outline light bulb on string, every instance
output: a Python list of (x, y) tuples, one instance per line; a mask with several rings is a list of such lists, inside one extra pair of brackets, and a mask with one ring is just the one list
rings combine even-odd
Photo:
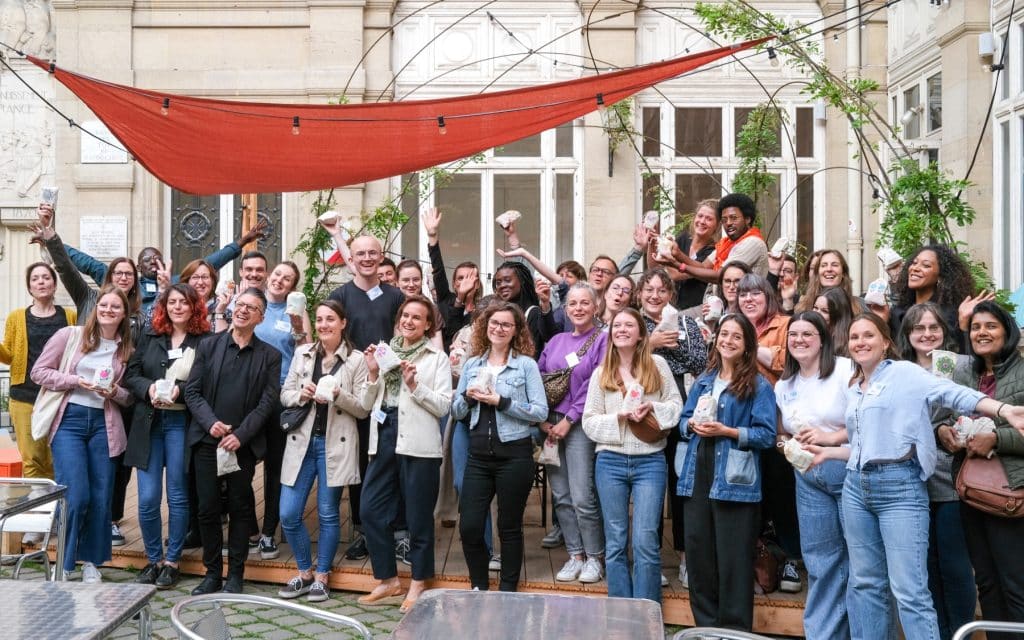
[(164, 97), (160, 111), (163, 116), (167, 116), (169, 112), (170, 100), (168, 97)]
[(772, 47), (767, 47), (767, 53), (769, 61), (772, 67), (779, 67), (780, 63), (776, 50)]
[(438, 116), (437, 120), (438, 126), (438, 133), (441, 135), (446, 135), (447, 132), (446, 128), (446, 124), (443, 116)]
[(298, 116), (294, 116), (292, 122), (292, 135), (296, 136), (300, 134), (300, 119)]
[(596, 96), (596, 101), (599, 112), (603, 115), (606, 110), (606, 104), (604, 98), (603, 93), (598, 93)]

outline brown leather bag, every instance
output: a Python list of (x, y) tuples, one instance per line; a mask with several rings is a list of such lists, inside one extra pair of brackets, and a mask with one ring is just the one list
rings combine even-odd
[(779, 561), (769, 548), (764, 539), (759, 537), (756, 542), (754, 564), (755, 583), (761, 594), (774, 593), (779, 587)]
[(973, 508), (989, 514), (1006, 518), (1018, 518), (1024, 516), (1024, 489), (1010, 489), (1005, 469), (997, 455), (991, 458), (971, 457), (966, 458), (956, 478), (955, 487), (962, 501)]
[(667, 437), (670, 430), (662, 430), (660, 425), (657, 421), (652, 410), (648, 412), (640, 422), (636, 422), (631, 420), (627, 420), (627, 425), (635, 437), (645, 443), (654, 444), (659, 442)]

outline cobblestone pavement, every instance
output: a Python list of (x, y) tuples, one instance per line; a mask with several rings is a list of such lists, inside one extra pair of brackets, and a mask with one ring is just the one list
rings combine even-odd
[[(355, 637), (344, 632), (332, 630), (324, 624), (293, 613), (246, 607), (237, 604), (227, 616), (233, 638), (255, 638), (269, 640), (295, 640), (308, 638), (319, 640), (336, 640)], [(354, 617), (368, 627), (377, 639), (388, 639), (402, 616), (397, 607), (363, 607), (356, 602), (360, 594), (334, 590), (329, 601), (311, 605), (340, 614)], [(152, 614), (153, 638), (161, 640), (178, 640), (170, 621), (170, 612), (173, 606), (182, 599), (189, 596), (191, 591), (200, 581), (200, 577), (184, 576), (175, 589), (158, 592), (151, 602)], [(133, 582), (137, 574), (135, 571), (106, 567), (101, 569), (104, 581), (116, 583)], [(245, 594), (275, 597), (281, 585), (246, 581)], [(139, 637), (135, 624), (126, 624), (109, 638), (116, 639), (133, 639)], [(42, 580), (43, 572), (38, 569), (26, 569), (22, 575), (22, 580)], [(670, 638), (680, 627), (665, 626), (665, 637)], [(80, 580), (80, 571), (72, 575), (72, 581)], [(301, 598), (295, 602), (306, 604)]]

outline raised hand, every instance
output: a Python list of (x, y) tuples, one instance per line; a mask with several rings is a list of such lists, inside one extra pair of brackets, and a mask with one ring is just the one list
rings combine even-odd
[(439, 234), (439, 230), (442, 218), (442, 214), (439, 209), (435, 207), (431, 207), (421, 215), (425, 231), (430, 239), (436, 239)]

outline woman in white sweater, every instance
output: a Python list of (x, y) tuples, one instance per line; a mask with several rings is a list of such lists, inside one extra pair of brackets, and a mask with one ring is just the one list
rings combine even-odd
[[(645, 321), (636, 309), (629, 308), (619, 311), (612, 320), (610, 331), (611, 348), (607, 349), (603, 362), (591, 377), (583, 417), (583, 430), (596, 444), (595, 478), (603, 515), (606, 540), (608, 596), (644, 598), (661, 602), (660, 558), (658, 532), (666, 488), (667, 470), (663, 451), (669, 431), (677, 426), (683, 401), (666, 360), (651, 353)], [(628, 564), (627, 543), (629, 536), (629, 500), (633, 499), (633, 569), (631, 574)]]

